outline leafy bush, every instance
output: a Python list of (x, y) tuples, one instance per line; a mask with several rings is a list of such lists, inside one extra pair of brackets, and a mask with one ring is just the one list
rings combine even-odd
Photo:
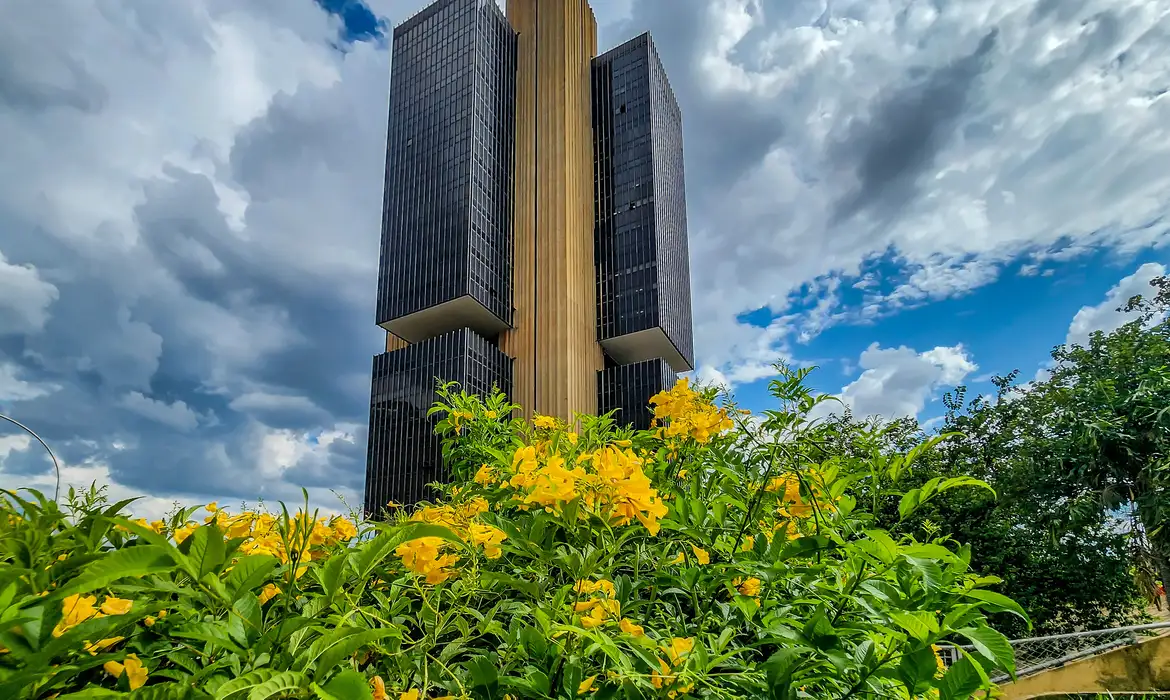
[[(433, 698), (724, 698), (971, 697), (995, 669), (1014, 670), (1007, 639), (987, 625), (985, 614), (1007, 611), (1026, 617), (1017, 604), (987, 588), (998, 581), (969, 571), (969, 550), (948, 539), (920, 542), (872, 527), (878, 481), (897, 476), (917, 455), (825, 456), (808, 413), (821, 401), (803, 386), (804, 373), (783, 370), (770, 387), (780, 406), (754, 418), (683, 382), (653, 400), (657, 425), (647, 432), (618, 428), (606, 417), (582, 417), (577, 430), (543, 415), (526, 424), (500, 394), (482, 399), (443, 388), (439, 426), (456, 479), (433, 504), (390, 509), (384, 521), (360, 523), (299, 512), (227, 514), (213, 505), (179, 511), (166, 522), (134, 521), (120, 514), (127, 502), (108, 505), (90, 495), (62, 507), (38, 494), (7, 493), (0, 535), (0, 697), (379, 700)], [(903, 517), (950, 487), (981, 485), (963, 478), (933, 481), (900, 497)], [(941, 642), (970, 646), (948, 669), (937, 655)]]

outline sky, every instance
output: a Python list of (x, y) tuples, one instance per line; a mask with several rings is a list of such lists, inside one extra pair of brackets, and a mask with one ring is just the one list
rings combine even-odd
[[(174, 503), (296, 501), (305, 487), (315, 505), (334, 510), (361, 502), (371, 359), (383, 342), (374, 315), (391, 28), (426, 4), (416, 0), (12, 0), (0, 4), (0, 412), (32, 427), (55, 449), (67, 484), (105, 483), (113, 496), (142, 495), (135, 512), (160, 515)], [(727, 385), (747, 408), (765, 409), (773, 361), (819, 367), (809, 379), (817, 390), (839, 394), (857, 413), (937, 419), (943, 393), (960, 384), (987, 392), (991, 377), (1018, 369), (1026, 380), (1045, 368), (1051, 347), (1124, 322), (1115, 309), (1166, 270), (1170, 163), (1170, 0), (594, 0), (603, 49), (651, 30), (683, 111), (698, 378)], [(0, 487), (54, 489), (51, 462), (31, 439), (5, 424), (0, 427)]]

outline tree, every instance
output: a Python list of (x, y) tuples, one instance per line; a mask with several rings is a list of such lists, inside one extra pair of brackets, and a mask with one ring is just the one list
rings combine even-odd
[[(931, 436), (913, 430), (904, 420), (888, 424), (884, 433), (893, 445), (947, 436), (935, 450), (927, 452), (895, 484), (899, 490), (921, 487), (932, 480), (967, 476), (988, 482), (996, 493), (974, 490), (939, 496), (913, 517), (902, 519), (893, 500), (886, 498), (878, 522), (896, 533), (949, 535), (971, 545), (973, 564), (999, 577), (1035, 621), (1034, 635), (1111, 627), (1133, 622), (1141, 615), (1141, 599), (1134, 584), (1128, 547), (1130, 539), (1107, 511), (1082, 509), (1072, 518), (1069, 505), (1083, 500), (1090, 489), (1062, 472), (1060, 436), (1047, 429), (1053, 407), (1044, 393), (1016, 385), (1016, 373), (994, 379), (997, 389), (996, 397), (967, 399), (965, 386), (943, 397), (947, 409), (942, 426)], [(1006, 617), (995, 621), (1009, 636), (1024, 636), (1026, 627)]]
[(1048, 432), (1058, 450), (1053, 456), (1059, 466), (1059, 473), (1078, 486), (1080, 494), (1068, 504), (1072, 520), (1087, 514), (1125, 510), (1130, 516), (1133, 552), (1140, 579), (1151, 590), (1155, 576), (1170, 583), (1170, 431), (1170, 322), (1166, 319), (1170, 304), (1170, 279), (1162, 276), (1150, 282), (1156, 293), (1150, 298), (1135, 296), (1119, 311), (1136, 312), (1138, 317), (1108, 334), (1098, 331), (1091, 336), (1087, 345), (1058, 346), (1052, 354), (1055, 364), (1051, 377), (1027, 391), (1050, 408)]

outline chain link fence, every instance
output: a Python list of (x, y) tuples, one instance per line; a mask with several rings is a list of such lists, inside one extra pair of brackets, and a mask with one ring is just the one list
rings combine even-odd
[[(1025, 676), (1060, 666), (1073, 661), (1127, 646), (1170, 631), (1170, 621), (1135, 626), (1020, 639), (1010, 641), (1015, 657), (1017, 676)], [(960, 649), (952, 645), (940, 645), (939, 655), (948, 666), (958, 661), (961, 657)], [(1011, 679), (1005, 673), (991, 678), (993, 682), (1000, 683)], [(963, 645), (961, 649), (972, 650), (973, 646)]]

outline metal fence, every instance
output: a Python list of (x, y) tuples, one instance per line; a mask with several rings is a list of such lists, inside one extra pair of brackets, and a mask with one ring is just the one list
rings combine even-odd
[[(1032, 675), (1080, 659), (1134, 644), (1170, 630), (1170, 621), (1143, 625), (1010, 640), (1015, 657), (1017, 676)], [(939, 655), (948, 666), (958, 661), (961, 656), (960, 649), (952, 645), (940, 645)], [(991, 678), (993, 682), (999, 683), (1011, 679), (1005, 673)], [(961, 649), (970, 650), (974, 648), (969, 645), (962, 645)]]

